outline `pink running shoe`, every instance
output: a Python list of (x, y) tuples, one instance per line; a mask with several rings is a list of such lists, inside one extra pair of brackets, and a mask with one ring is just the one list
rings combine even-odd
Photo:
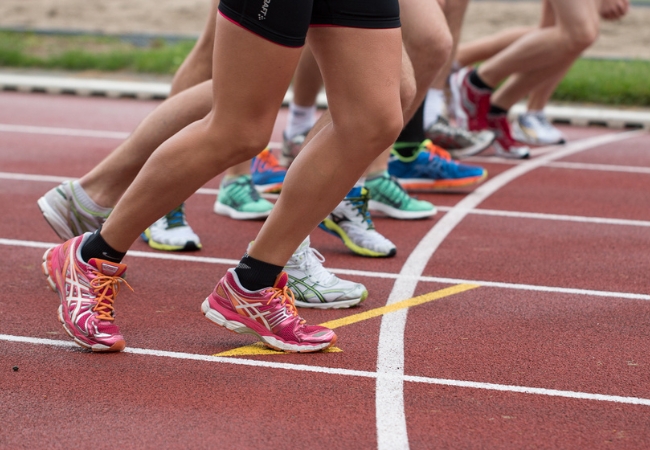
[(506, 115), (490, 115), (488, 118), (488, 124), (490, 129), (495, 133), (496, 137), (494, 142), (495, 152), (497, 156), (513, 159), (525, 159), (530, 157), (530, 150), (528, 146), (522, 144), (514, 139), (511, 130), (511, 128)]
[(50, 288), (59, 294), (61, 304), (58, 311), (58, 317), (67, 333), (78, 345), (96, 352), (111, 352), (120, 351), (125, 348), (125, 341), (114, 321), (114, 299), (118, 292), (120, 283), (124, 283), (130, 287), (122, 277), (126, 269), (126, 265), (93, 258), (87, 264), (82, 260), (80, 254), (81, 245), (91, 234), (87, 233), (47, 250), (44, 255), (42, 267)]
[(491, 91), (486, 89), (481, 89), (472, 85), (469, 80), (469, 76), (472, 68), (466, 67), (451, 75), (449, 84), (451, 89), (453, 102), (452, 102), (454, 113), (458, 126), (467, 130), (474, 131), (484, 130), (488, 128), (487, 119), (487, 115), (490, 109), (490, 101)]
[(305, 321), (299, 316), (294, 305), (294, 295), (287, 286), (288, 277), (285, 271), (281, 273), (273, 287), (255, 291), (249, 291), (242, 287), (234, 269), (229, 269), (225, 276), (219, 282), (212, 293), (202, 304), (202, 312), (209, 320), (234, 332), (252, 334), (256, 336), (267, 346), (274, 349), (289, 352), (312, 352), (322, 350), (336, 344), (336, 334), (326, 327), (306, 325)]

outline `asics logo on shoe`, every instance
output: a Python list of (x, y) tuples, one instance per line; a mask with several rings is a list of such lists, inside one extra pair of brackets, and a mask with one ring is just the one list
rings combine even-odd
[(258, 302), (250, 303), (235, 293), (228, 285), (224, 285), (226, 295), (234, 307), (238, 314), (256, 321), (271, 331), (285, 320), (293, 317), (286, 308), (279, 308), (275, 310), (262, 311), (257, 307), (264, 306), (264, 302)]

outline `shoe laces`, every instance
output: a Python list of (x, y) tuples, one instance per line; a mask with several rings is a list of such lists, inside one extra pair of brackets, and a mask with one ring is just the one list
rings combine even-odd
[(314, 279), (320, 284), (327, 285), (332, 282), (331, 281), (336, 276), (324, 268), (323, 264), (325, 261), (325, 257), (315, 249), (309, 246), (305, 246), (305, 248), (295, 253), (295, 258), (298, 262), (298, 267), (305, 272), (309, 274), (310, 277)]
[(383, 175), (381, 178), (378, 190), (380, 191), (381, 195), (385, 196), (389, 201), (395, 204), (407, 204), (411, 199), (411, 198), (395, 177), (388, 175)]
[(257, 202), (261, 199), (260, 195), (253, 185), (252, 180), (249, 176), (244, 175), (239, 178), (232, 183), (232, 190), (229, 194), (233, 196), (240, 204)]
[(165, 215), (165, 219), (167, 223), (167, 229), (182, 227), (187, 225), (185, 217), (184, 208), (184, 204), (183, 204), (174, 209), (172, 211)]
[(268, 148), (263, 150), (260, 154), (256, 156), (258, 166), (257, 171), (269, 171), (276, 172), (283, 171), (286, 169), (280, 165), (278, 160)]
[(95, 277), (89, 282), (95, 292), (97, 304), (91, 309), (95, 312), (97, 312), (97, 318), (101, 320), (112, 321), (114, 320), (114, 308), (113, 306), (114, 300), (118, 293), (120, 288), (120, 284), (123, 283), (133, 292), (133, 288), (123, 278), (119, 277), (105, 275), (99, 271), (93, 270)]
[(278, 288), (274, 287), (269, 289), (272, 293), (269, 299), (266, 304), (269, 305), (275, 300), (277, 299), (286, 310), (293, 316), (299, 319), (301, 324), (304, 324), (306, 321), (299, 316), (297, 310), (295, 306), (295, 297), (291, 289), (286, 285), (282, 288)]
[(441, 116), (437, 120), (438, 125), (443, 131), (445, 133), (451, 136), (459, 136), (467, 140), (472, 141), (473, 137), (472, 133), (467, 130), (463, 128), (451, 126), (447, 119)]
[(347, 202), (356, 210), (356, 215), (361, 217), (363, 223), (365, 222), (369, 230), (374, 229), (374, 225), (372, 219), (368, 210), (368, 202), (370, 197), (368, 191), (365, 187), (361, 189), (361, 195), (357, 197), (346, 197), (345, 200)]
[(445, 150), (438, 146), (434, 144), (429, 140), (425, 140), (423, 143), (423, 146), (431, 155), (429, 159), (430, 161), (437, 156), (446, 161), (451, 161), (451, 155)]

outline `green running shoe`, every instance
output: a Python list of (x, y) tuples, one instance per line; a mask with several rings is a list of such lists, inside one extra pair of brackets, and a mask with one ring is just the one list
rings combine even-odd
[(237, 220), (246, 220), (266, 218), (270, 213), (274, 204), (260, 197), (260, 195), (254, 186), (250, 175), (243, 175), (227, 181), (222, 181), (217, 199), (214, 205), (214, 213), (227, 216)]
[(370, 196), (368, 209), (373, 212), (380, 212), (391, 218), (400, 219), (418, 219), (427, 218), (433, 216), (437, 213), (437, 209), (432, 203), (425, 201), (416, 199), (412, 197), (404, 190), (395, 177), (390, 176), (386, 170), (381, 175), (366, 180), (365, 185), (369, 192)]

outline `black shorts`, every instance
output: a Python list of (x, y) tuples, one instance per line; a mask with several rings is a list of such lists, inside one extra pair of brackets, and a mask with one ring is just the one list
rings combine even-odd
[(400, 28), (398, 0), (220, 0), (219, 10), (226, 18), (264, 38), (281, 45), (292, 47), (299, 47), (304, 45), (306, 34), (310, 25), (319, 26), (336, 26), (377, 29)]

